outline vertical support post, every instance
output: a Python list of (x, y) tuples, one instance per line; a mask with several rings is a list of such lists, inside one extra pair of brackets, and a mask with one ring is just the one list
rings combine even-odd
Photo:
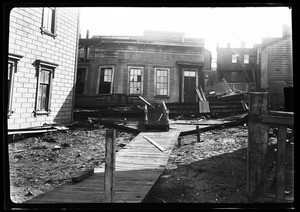
[(104, 189), (104, 202), (109, 203), (114, 202), (114, 198), (115, 194), (114, 185), (115, 178), (114, 174), (115, 170), (115, 143), (116, 145), (115, 136), (115, 130), (111, 129), (107, 129), (109, 130), (106, 130), (106, 141), (105, 166), (105, 170)]
[(179, 135), (177, 142), (178, 140), (178, 148), (182, 147), (181, 146), (181, 137)]
[(279, 125), (278, 128), (277, 147), (277, 172), (276, 181), (277, 179), (276, 186), (277, 189), (276, 194), (276, 198), (279, 199), (285, 199), (285, 163), (286, 145), (286, 141), (287, 127), (283, 125)]
[(145, 124), (148, 124), (148, 109), (146, 103), (145, 105), (145, 110), (144, 108), (145, 116)]
[(200, 141), (200, 137), (199, 126), (197, 124), (196, 127), (197, 140), (198, 144)]
[(247, 161), (247, 188), (248, 198), (249, 202), (253, 202), (257, 196), (266, 192), (267, 173), (266, 172), (266, 155), (267, 151), (268, 139), (269, 125), (267, 124), (260, 123), (260, 115), (269, 113), (268, 104), (268, 92), (250, 92), (250, 100), (248, 124), (248, 138)]

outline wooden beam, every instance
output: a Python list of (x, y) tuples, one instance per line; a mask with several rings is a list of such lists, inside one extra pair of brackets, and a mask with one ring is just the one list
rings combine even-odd
[(152, 144), (156, 147), (161, 151), (164, 152), (167, 150), (162, 147), (157, 143), (151, 139), (145, 136), (143, 136), (143, 138), (150, 142)]
[(156, 108), (142, 97), (140, 95), (139, 97), (143, 102), (149, 106), (151, 106), (152, 108)]
[(115, 192), (114, 188), (115, 174), (115, 153), (116, 147), (115, 134), (115, 130), (111, 129), (107, 129), (109, 130), (106, 130), (106, 144), (105, 163), (105, 169), (104, 188), (104, 202), (109, 203), (114, 202)]
[(285, 197), (285, 163), (286, 145), (286, 141), (287, 127), (283, 125), (279, 125), (278, 127), (278, 131), (277, 150), (277, 167), (276, 172), (277, 170), (276, 177), (276, 190), (277, 188), (276, 194), (276, 198), (279, 199), (284, 199)]
[(266, 170), (266, 156), (268, 144), (268, 139), (269, 125), (264, 123), (260, 123), (259, 119), (257, 119), (257, 116), (267, 114), (269, 113), (268, 108), (268, 92), (251, 92), (250, 95), (250, 106), (248, 122), (248, 137), (247, 160), (247, 191), (250, 204), (260, 195), (264, 194), (266, 190), (267, 175)]
[(271, 124), (277, 124), (282, 125), (280, 124), (287, 125), (294, 125), (294, 118), (292, 117), (288, 117), (276, 115), (262, 115), (260, 116), (260, 120), (262, 123)]

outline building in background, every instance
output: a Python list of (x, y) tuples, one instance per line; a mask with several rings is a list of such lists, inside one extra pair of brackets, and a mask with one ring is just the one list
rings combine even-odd
[(259, 62), (258, 49), (256, 44), (253, 48), (246, 48), (246, 43), (242, 42), (240, 48), (231, 48), (229, 44), (224, 48), (217, 47), (217, 68), (218, 78), (219, 82), (223, 77), (227, 81), (230, 87), (234, 90), (236, 89), (242, 91), (250, 91), (259, 88), (259, 81), (260, 83), (259, 76)]
[(76, 98), (75, 107), (98, 106), (115, 101), (116, 99), (125, 97), (126, 101), (131, 98), (141, 96), (152, 102), (158, 102), (165, 101), (166, 103), (175, 102), (197, 102), (196, 88), (202, 87), (204, 90), (204, 77), (203, 70), (210, 67), (211, 57), (209, 52), (204, 50), (204, 39), (186, 38), (183, 33), (179, 32), (145, 31), (143, 36), (95, 36), (91, 38), (80, 39), (79, 44), (79, 58), (76, 89)]
[(271, 109), (278, 110), (284, 109), (289, 110), (293, 110), (293, 62), (292, 45), (292, 41), (291, 30), (289, 26), (283, 25), (282, 38), (262, 38), (261, 55), (261, 88), (264, 90), (269, 91), (270, 95), (271, 105)]
[(72, 8), (39, 7), (25, 8), (13, 8), (10, 13), (9, 28), (8, 67), (8, 100), (7, 105), (8, 129), (20, 129), (41, 126), (45, 124), (60, 123), (70, 123), (72, 118), (73, 97), (75, 80), (76, 60), (78, 33), (79, 9)]

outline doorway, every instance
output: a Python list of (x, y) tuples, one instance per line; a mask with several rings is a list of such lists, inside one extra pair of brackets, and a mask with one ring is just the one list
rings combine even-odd
[(100, 70), (100, 74), (99, 87), (98, 94), (111, 94), (112, 83), (113, 73), (113, 68), (101, 68)]
[(196, 94), (196, 89), (198, 85), (197, 71), (193, 69), (193, 70), (186, 69), (184, 70), (183, 71), (183, 102), (196, 102), (197, 99)]

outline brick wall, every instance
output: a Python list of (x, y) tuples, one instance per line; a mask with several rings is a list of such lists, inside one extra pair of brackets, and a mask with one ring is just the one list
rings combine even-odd
[[(72, 100), (74, 80), (75, 60), (77, 33), (78, 9), (74, 8), (57, 8), (57, 24), (56, 31), (57, 35), (55, 38), (41, 33), (40, 28), (42, 24), (42, 14), (43, 8), (13, 8), (10, 14), (9, 39), (9, 53), (24, 56), (18, 63), (18, 72), (15, 73), (14, 82), (12, 104), (12, 110), (15, 112), (8, 118), (8, 129), (13, 129), (40, 126), (46, 123), (51, 123), (55, 122), (64, 123), (70, 123), (72, 110)], [(58, 64), (54, 74), (51, 101), (51, 113), (48, 115), (40, 115), (34, 116), (35, 102), (37, 85), (36, 68), (33, 64), (36, 60), (40, 60)]]

